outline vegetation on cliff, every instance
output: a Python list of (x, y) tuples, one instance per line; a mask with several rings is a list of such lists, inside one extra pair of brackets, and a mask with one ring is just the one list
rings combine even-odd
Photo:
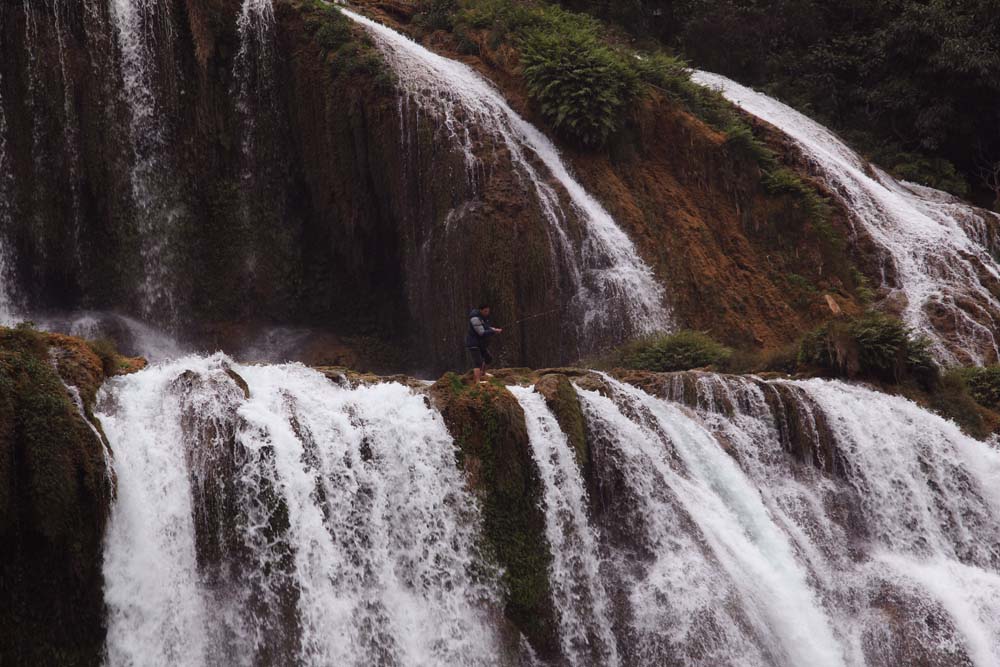
[(619, 349), (609, 360), (611, 365), (618, 365), (624, 368), (664, 372), (687, 370), (723, 364), (732, 354), (732, 350), (722, 345), (703, 332), (691, 331), (684, 331), (674, 334), (662, 335), (635, 341)]
[(991, 0), (858, 1), (835, 3), (812, 0), (806, 2), (730, 0), (719, 2), (648, 0), (617, 2), (605, 0), (563, 0), (564, 5), (617, 21), (633, 33), (649, 37), (692, 58), (701, 67), (727, 74), (746, 84), (760, 86), (840, 132), (875, 161), (900, 177), (969, 196), (985, 206), (1000, 207), (1000, 16)]
[(731, 350), (703, 332), (686, 331), (632, 342), (593, 362), (599, 368), (638, 371), (643, 379), (642, 374), (685, 371), (696, 369), (743, 375), (791, 376), (797, 378), (822, 377), (867, 382), (885, 392), (903, 395), (956, 422), (970, 435), (982, 439), (1000, 431), (1000, 367), (963, 367), (941, 368), (932, 358), (927, 340), (917, 335), (899, 319), (876, 312), (867, 312), (859, 316), (838, 318), (819, 326), (790, 345), (758, 351), (750, 349)]
[[(746, 116), (718, 93), (692, 82), (685, 62), (652, 43), (636, 44), (628, 35), (604, 23), (544, 1), (470, 0), (451, 2), (420, 0), (411, 21), (401, 18), (402, 27), (437, 50), (461, 54), (492, 78), (529, 118), (552, 127), (584, 182), (633, 236), (670, 290), (670, 302), (681, 326), (708, 331), (732, 347), (775, 347), (787, 343), (832, 315), (828, 295), (846, 312), (859, 313), (872, 296), (866, 274), (876, 275), (877, 263), (854, 238), (848, 243), (849, 223), (785, 138)], [(575, 122), (608, 129), (605, 141), (588, 141), (554, 128), (560, 119), (547, 112), (592, 90), (594, 76), (618, 69), (629, 88), (620, 95), (632, 101), (586, 108), (590, 119)], [(585, 77), (561, 76), (563, 57), (538, 65), (529, 53), (533, 40), (544, 40), (549, 47), (565, 38)], [(589, 67), (596, 62), (609, 63), (605, 69)]]
[(98, 665), (103, 647), (105, 623), (101, 571), (102, 540), (114, 491), (113, 472), (107, 468), (104, 438), (91, 411), (97, 390), (105, 378), (107, 365), (117, 373), (142, 366), (141, 360), (124, 360), (104, 345), (97, 346), (103, 353), (103, 359), (84, 341), (64, 336), (44, 334), (27, 327), (0, 330), (0, 579), (3, 583), (4, 604), (0, 608), (0, 664)]
[(551, 558), (545, 536), (545, 518), (538, 501), (541, 496), (541, 481), (533, 462), (523, 411), (515, 398), (498, 382), (470, 386), (459, 376), (449, 372), (430, 389), (430, 394), (455, 441), (460, 466), (466, 471), (470, 486), (482, 502), (483, 526), (488, 544), (486, 549), (503, 569), (507, 616), (529, 640), (541, 657), (548, 658), (558, 653), (557, 621), (552, 605), (547, 571)]

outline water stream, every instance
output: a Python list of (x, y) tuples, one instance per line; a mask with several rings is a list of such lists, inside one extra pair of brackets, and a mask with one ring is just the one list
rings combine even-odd
[(902, 309), (905, 320), (934, 341), (938, 358), (948, 362), (990, 363), (1000, 360), (1000, 349), (996, 331), (1000, 330), (1000, 266), (987, 245), (989, 227), (998, 228), (1000, 216), (973, 207), (945, 193), (908, 183), (899, 182), (862, 158), (826, 128), (784, 104), (719, 75), (695, 71), (692, 80), (716, 90), (749, 113), (769, 123), (793, 139), (858, 225), (880, 248), (888, 265), (883, 282), (906, 301)]

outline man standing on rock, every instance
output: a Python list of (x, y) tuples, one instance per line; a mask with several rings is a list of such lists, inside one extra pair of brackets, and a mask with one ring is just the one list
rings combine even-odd
[(502, 333), (502, 329), (492, 327), (489, 320), (490, 312), (490, 306), (487, 302), (470, 312), (468, 331), (466, 337), (466, 346), (472, 356), (475, 367), (473, 371), (476, 384), (483, 381), (487, 366), (493, 359), (488, 348), (490, 339), (493, 335)]

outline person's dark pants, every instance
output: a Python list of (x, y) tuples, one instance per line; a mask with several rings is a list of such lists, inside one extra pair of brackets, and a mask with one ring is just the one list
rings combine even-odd
[(484, 347), (470, 347), (468, 349), (472, 357), (474, 366), (476, 368), (481, 368), (486, 364), (492, 363), (493, 358), (488, 349)]

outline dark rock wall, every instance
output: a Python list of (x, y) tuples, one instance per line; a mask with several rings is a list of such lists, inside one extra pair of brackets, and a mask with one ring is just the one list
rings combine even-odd
[[(33, 332), (0, 329), (0, 601), (0, 665), (98, 665), (103, 648), (105, 629), (102, 568), (102, 542), (114, 491), (113, 473), (106, 465), (105, 446), (98, 431), (87, 420), (95, 391), (104, 378), (101, 360), (78, 340), (47, 337)], [(65, 383), (77, 389), (85, 402), (81, 413)], [(58, 371), (51, 359), (58, 359)]]
[[(437, 370), (462, 364), (465, 312), (482, 297), (497, 301), (499, 323), (560, 306), (559, 269), (539, 209), (503, 154), (476, 179), (467, 179), (462, 157), (425, 116), (401, 115), (391, 77), (359, 29), (348, 27), (335, 43), (319, 32), (333, 20), (331, 10), (296, 0), (276, 3), (276, 30), (250, 49), (249, 66), (239, 59), (238, 1), (170, 0), (147, 26), (161, 37), (152, 64), (158, 143), (145, 136), (133, 143), (115, 25), (106, 3), (15, 2), (0, 9), (3, 90), (15, 184), (13, 228), (7, 231), (16, 254), (20, 292), (31, 308), (114, 308), (147, 315), (178, 334), (195, 339), (225, 322), (264, 322), (315, 325), (346, 333), (373, 336), (412, 351), (404, 355), (410, 370)], [(572, 337), (548, 335), (553, 323), (532, 321), (510, 332), (502, 352), (507, 363), (552, 363), (569, 359), (578, 350)], [(139, 284), (148, 269), (142, 228), (160, 224), (168, 298), (144, 304)], [(140, 185), (152, 192), (153, 203), (140, 201), (132, 171), (145, 158), (156, 166)], [(240, 98), (241, 85), (255, 94)]]

